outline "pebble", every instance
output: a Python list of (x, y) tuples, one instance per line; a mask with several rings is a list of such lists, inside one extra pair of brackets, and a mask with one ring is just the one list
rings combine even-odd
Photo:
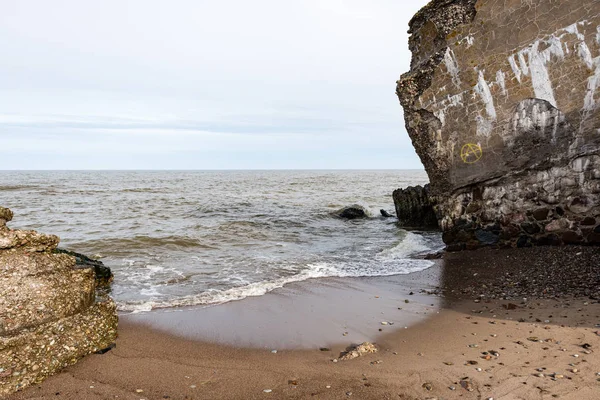
[(332, 387), (329, 385), (327, 385), (326, 388), (329, 389)]
[(266, 389), (262, 391), (265, 393), (270, 393), (273, 391), (270, 389)]
[(383, 326), (388, 325), (388, 322), (384, 321), (383, 321), (382, 320), (381, 325), (385, 325)]
[(456, 390), (456, 387), (454, 386), (449, 386), (449, 389), (452, 391)]
[(483, 370), (480, 368), (476, 368), (476, 371), (480, 372)]
[(277, 352), (277, 350), (272, 350), (271, 353), (276, 354)]
[(332, 361), (333, 363), (337, 363), (339, 361), (337, 359), (333, 359)]
[(136, 389), (136, 393), (141, 393), (144, 391), (141, 389)]

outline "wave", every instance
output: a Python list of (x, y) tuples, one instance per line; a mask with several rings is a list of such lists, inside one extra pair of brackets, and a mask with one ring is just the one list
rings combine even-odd
[(141, 235), (130, 238), (113, 238), (98, 240), (94, 240), (76, 243), (72, 246), (89, 251), (96, 251), (105, 252), (109, 249), (115, 249), (116, 252), (124, 251), (129, 253), (133, 250), (138, 250), (152, 248), (171, 248), (184, 249), (188, 248), (201, 249), (215, 249), (216, 247), (210, 245), (198, 239), (187, 236), (173, 236), (155, 237)]
[(35, 185), (7, 185), (3, 186), (0, 186), (0, 191), (17, 191), (24, 190), (39, 189), (42, 187)]
[(223, 290), (210, 289), (202, 293), (184, 296), (173, 299), (156, 299), (122, 302), (118, 304), (119, 311), (137, 313), (159, 309), (190, 306), (202, 306), (222, 304), (227, 302), (241, 300), (248, 297), (261, 296), (292, 283), (304, 281), (311, 279), (333, 277), (376, 277), (408, 274), (424, 270), (434, 265), (433, 261), (409, 258), (412, 255), (422, 252), (432, 250), (419, 235), (408, 232), (402, 241), (394, 247), (381, 253), (371, 262), (367, 263), (360, 261), (345, 263), (335, 263), (322, 262), (307, 264), (304, 269), (296, 274), (267, 281), (254, 282), (244, 285)]

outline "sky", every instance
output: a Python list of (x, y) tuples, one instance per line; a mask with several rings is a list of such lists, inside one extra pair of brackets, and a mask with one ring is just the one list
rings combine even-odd
[(0, 0), (0, 169), (390, 169), (423, 168), (405, 131), (402, 110), (395, 93), (395, 81), (409, 69), (408, 21), (428, 0), (312, 0), (292, 1), (270, 0), (105, 0), (101, 1), (61, 0)]

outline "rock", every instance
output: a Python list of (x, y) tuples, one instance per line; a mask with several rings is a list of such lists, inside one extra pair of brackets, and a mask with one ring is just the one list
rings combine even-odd
[(101, 261), (93, 259), (82, 254), (60, 248), (56, 248), (53, 252), (56, 254), (66, 254), (75, 258), (76, 262), (76, 268), (81, 268), (83, 269), (88, 268), (93, 269), (95, 275), (97, 287), (108, 288), (113, 280), (113, 274), (109, 267), (106, 267)]
[(540, 221), (546, 220), (548, 218), (549, 212), (550, 212), (548, 208), (544, 207), (543, 208), (539, 208), (534, 210), (532, 214), (535, 220)]
[(586, 226), (594, 226), (596, 223), (596, 219), (588, 216), (589, 217), (585, 217), (580, 223), (581, 225)]
[(352, 347), (345, 352), (340, 355), (339, 360), (344, 361), (353, 359), (367, 354), (374, 353), (378, 351), (375, 345), (369, 342), (365, 342), (361, 344), (353, 347)]
[(6, 224), (6, 223), (11, 221), (13, 217), (13, 213), (10, 209), (2, 207), (0, 207), (0, 228), (3, 228)]
[(395, 217), (386, 211), (387, 210), (382, 209), (381, 208), (380, 212), (383, 217), (388, 218), (393, 217)]
[(462, 380), (459, 382), (462, 387), (466, 390), (470, 392), (474, 390), (471, 382), (466, 380)]
[(346, 219), (350, 220), (357, 219), (367, 218), (368, 216), (367, 212), (364, 207), (356, 205), (346, 207), (338, 211), (336, 214), (339, 218)]
[[(600, 212), (600, 142), (596, 131), (600, 123), (600, 108), (589, 100), (600, 96), (599, 88), (590, 89), (588, 83), (594, 80), (596, 71), (588, 61), (600, 57), (595, 28), (573, 34), (567, 33), (569, 26), (600, 26), (600, 14), (588, 12), (598, 6), (595, 0), (580, 0), (575, 11), (569, 2), (538, 1), (533, 8), (529, 0), (516, 0), (504, 8), (491, 1), (463, 0), (433, 0), (410, 20), (409, 47), (412, 53), (411, 69), (397, 81), (397, 94), (404, 111), (406, 129), (429, 177), (426, 204), (432, 204), (448, 250), (456, 251), (487, 246), (502, 247), (600, 243), (597, 237), (580, 231), (576, 220), (593, 227)], [(581, 57), (576, 51), (568, 53), (558, 49), (567, 46), (593, 47), (588, 57)], [(396, 201), (399, 220), (404, 219)], [(553, 9), (547, 13), (538, 13), (538, 9)], [(555, 240), (547, 234), (557, 234), (561, 240)], [(487, 230), (494, 224), (498, 229)]]
[[(0, 397), (39, 382), (86, 355), (109, 348), (116, 340), (117, 316), (115, 303), (103, 292), (98, 292), (94, 271), (88, 268), (84, 269), (77, 268), (75, 258), (67, 254), (55, 253), (58, 237), (33, 231), (11, 230), (3, 225), (0, 230), (0, 365), (7, 370), (19, 372), (0, 378)], [(8, 209), (0, 208), (0, 220), (10, 221), (13, 215)]]
[(401, 226), (413, 228), (438, 228), (438, 224), (433, 205), (428, 195), (429, 189), (429, 184), (424, 187), (419, 186), (413, 187), (408, 187), (405, 189), (398, 189), (393, 192), (393, 198), (397, 215)]

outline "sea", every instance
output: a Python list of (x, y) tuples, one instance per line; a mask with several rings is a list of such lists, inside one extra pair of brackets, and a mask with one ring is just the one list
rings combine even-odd
[[(15, 215), (10, 228), (31, 229), (58, 235), (61, 239), (60, 246), (99, 259), (112, 269), (114, 276), (112, 294), (121, 312), (147, 312), (152, 310), (186, 306), (207, 306), (262, 295), (293, 282), (330, 277), (370, 277), (408, 274), (430, 268), (434, 263), (418, 257), (443, 248), (440, 233), (407, 231), (398, 226), (396, 218), (381, 217), (380, 208), (394, 214), (392, 191), (397, 188), (427, 183), (427, 175), (422, 170), (346, 170), (254, 171), (0, 171), (0, 205), (11, 208)], [(362, 206), (367, 212), (367, 219), (345, 220), (336, 216), (341, 208), (352, 205)]]

